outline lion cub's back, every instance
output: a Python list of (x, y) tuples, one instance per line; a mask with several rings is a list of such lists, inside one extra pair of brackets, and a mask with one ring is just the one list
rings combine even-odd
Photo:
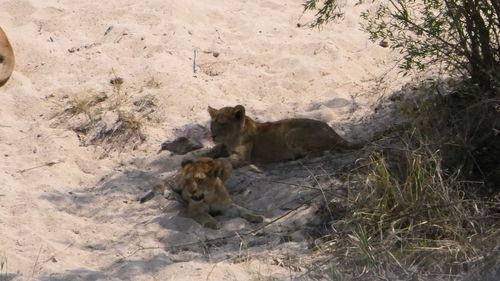
[(257, 131), (252, 152), (252, 159), (256, 162), (273, 162), (290, 160), (305, 156), (312, 153), (319, 152), (330, 149), (331, 147), (330, 143), (334, 140), (339, 137), (325, 122), (309, 119), (301, 119), (296, 118), (292, 119), (286, 119), (274, 122), (262, 123), (258, 125)]

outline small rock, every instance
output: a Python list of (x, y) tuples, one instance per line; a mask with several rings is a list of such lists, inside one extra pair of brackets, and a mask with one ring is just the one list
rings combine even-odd
[(389, 44), (387, 41), (383, 40), (378, 44), (382, 47), (385, 48), (386, 48), (390, 45)]
[(205, 143), (207, 143), (211, 140), (210, 131), (205, 127), (201, 125), (197, 124), (189, 124), (177, 130), (176, 137), (174, 140), (162, 143), (160, 151), (167, 150), (177, 154), (181, 154), (182, 155), (194, 150), (199, 149), (203, 147)]
[(186, 137), (180, 137), (170, 142), (165, 142), (161, 144), (161, 150), (167, 150), (173, 152), (173, 153), (183, 155), (191, 151), (199, 149), (203, 147), (202, 144), (193, 139), (189, 139)]

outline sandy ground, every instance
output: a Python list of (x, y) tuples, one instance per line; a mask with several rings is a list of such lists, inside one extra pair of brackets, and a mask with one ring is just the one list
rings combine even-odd
[[(297, 23), (307, 24), (308, 16), (301, 17), (302, 1), (145, 0), (141, 1), (0, 0), (0, 24), (9, 37), (16, 54), (16, 68), (11, 79), (0, 91), (0, 259), (3, 263), (0, 280), (266, 280), (269, 276), (283, 281), (306, 275), (307, 256), (311, 253), (312, 231), (319, 225), (320, 185), (335, 186), (335, 174), (356, 160), (358, 153), (337, 153), (317, 160), (265, 166), (262, 174), (247, 169), (237, 172), (226, 184), (236, 202), (266, 216), (271, 224), (252, 225), (241, 219), (220, 218), (222, 230), (203, 229), (186, 215), (184, 206), (175, 200), (159, 197), (143, 205), (136, 202), (157, 180), (176, 170), (183, 157), (157, 152), (162, 142), (175, 136), (183, 126), (198, 123), (204, 125), (210, 120), (205, 108), (243, 104), (249, 116), (268, 121), (301, 116), (326, 121), (349, 140), (369, 140), (386, 123), (376, 125), (365, 122), (380, 98), (400, 88), (404, 82), (394, 69), (396, 54), (369, 41), (359, 27), (359, 13), (370, 6), (348, 7), (344, 21), (321, 30), (298, 27)], [(86, 125), (112, 127), (125, 111), (140, 124), (140, 132), (105, 141), (93, 139), (100, 132), (80, 129)], [(103, 94), (107, 100), (83, 108), (81, 112), (72, 111), (72, 104)], [(124, 79), (119, 91), (109, 83), (116, 76)], [(144, 139), (141, 144), (126, 141)]]

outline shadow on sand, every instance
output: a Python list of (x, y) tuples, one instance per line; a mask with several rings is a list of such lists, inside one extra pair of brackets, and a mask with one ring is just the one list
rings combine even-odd
[[(162, 178), (174, 174), (184, 156), (170, 156), (167, 151), (150, 157), (132, 159), (129, 165), (117, 168), (94, 187), (66, 192), (52, 192), (41, 197), (51, 202), (62, 212), (93, 220), (97, 225), (120, 224), (124, 230), (108, 241), (93, 241), (94, 245), (80, 244), (78, 248), (98, 252), (100, 243), (107, 251), (111, 248), (121, 253), (112, 264), (104, 265), (97, 271), (83, 269), (39, 278), (42, 280), (111, 280), (115, 278), (127, 280), (144, 273), (153, 274), (174, 263), (194, 260), (211, 263), (238, 258), (242, 255), (257, 255), (262, 252), (281, 251), (284, 243), (300, 244), (303, 251), (307, 251), (309, 241), (324, 234), (328, 227), (325, 223), (341, 216), (343, 203), (347, 195), (346, 173), (359, 166), (358, 159), (365, 158), (373, 148), (369, 144), (366, 148), (356, 151), (335, 151), (327, 153), (323, 157), (259, 166), (260, 171), (244, 168), (236, 171), (226, 183), (229, 192), (235, 202), (267, 217), (267, 222), (255, 225), (240, 218), (217, 217), (223, 227), (219, 231), (203, 228), (187, 216), (185, 206), (178, 201), (159, 196), (141, 205), (137, 200)], [(347, 139), (365, 140), (391, 126), (387, 121), (390, 116), (387, 110), (380, 110), (379, 113), (356, 124), (343, 124), (350, 127)], [(330, 208), (325, 208), (325, 193), (336, 202), (328, 202), (329, 206), (337, 204), (339, 208), (333, 214)], [(359, 137), (348, 137), (359, 133)]]

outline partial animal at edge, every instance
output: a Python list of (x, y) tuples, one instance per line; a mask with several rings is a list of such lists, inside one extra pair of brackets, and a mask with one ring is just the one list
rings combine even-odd
[(0, 88), (8, 81), (11, 76), (14, 69), (15, 62), (15, 58), (13, 50), (11, 45), (5, 33), (0, 26)]

